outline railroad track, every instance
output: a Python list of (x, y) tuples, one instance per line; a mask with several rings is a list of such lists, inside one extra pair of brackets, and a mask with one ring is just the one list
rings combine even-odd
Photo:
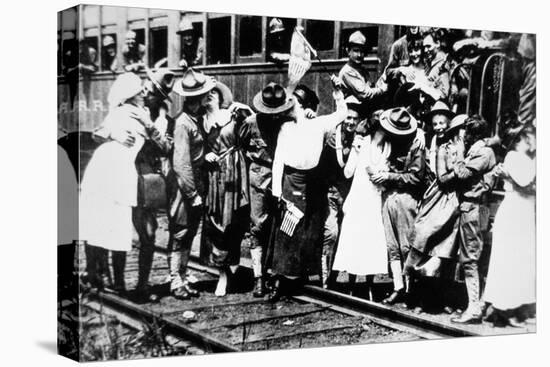
[[(314, 286), (305, 286), (303, 293), (273, 304), (261, 299), (255, 299), (249, 294), (231, 294), (225, 297), (216, 297), (208, 291), (213, 289), (218, 273), (216, 269), (191, 261), (188, 268), (201, 279), (201, 287), (206, 290), (200, 298), (184, 301), (177, 301), (170, 297), (163, 298), (160, 304), (137, 304), (126, 298), (112, 293), (96, 292), (89, 295), (89, 302), (101, 307), (124, 323), (135, 328), (141, 322), (160, 322), (171, 337), (190, 342), (207, 352), (228, 352), (338, 345), (343, 345), (444, 338), (449, 337), (482, 335), (466, 329), (451, 326), (391, 307)], [(191, 319), (186, 314), (194, 315)]]
[[(293, 296), (292, 298), (303, 302), (314, 303), (344, 313), (355, 316), (363, 316), (371, 319), (380, 325), (411, 333), (425, 339), (437, 339), (447, 337), (482, 336), (482, 334), (464, 327), (449, 325), (449, 324), (412, 314), (393, 306), (390, 306), (356, 297), (351, 296), (338, 292), (311, 285), (305, 285), (301, 295)], [(208, 273), (214, 276), (218, 276), (218, 270), (214, 268), (198, 264), (197, 259), (195, 258), (191, 261), (189, 266), (195, 270)]]

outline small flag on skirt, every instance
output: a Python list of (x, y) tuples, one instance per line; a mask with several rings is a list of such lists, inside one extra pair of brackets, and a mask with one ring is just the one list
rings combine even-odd
[(304, 213), (297, 207), (293, 203), (286, 201), (286, 210), (282, 222), (280, 229), (284, 233), (291, 237), (293, 234), (297, 225), (304, 215)]
[(311, 49), (304, 36), (300, 33), (300, 29), (296, 27), (293, 33), (291, 41), (291, 46), (289, 64), (288, 70), (289, 82), (287, 94), (291, 95), (301, 79), (310, 68), (311, 66)]

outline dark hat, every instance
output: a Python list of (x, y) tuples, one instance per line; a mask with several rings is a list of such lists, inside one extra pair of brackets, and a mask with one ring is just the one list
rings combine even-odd
[(233, 102), (233, 96), (231, 90), (223, 83), (219, 81), (216, 81), (216, 86), (212, 89), (218, 91), (218, 92), (220, 96), (220, 108), (225, 109), (229, 108), (229, 107)]
[(253, 104), (258, 112), (266, 114), (275, 114), (287, 111), (294, 106), (294, 101), (292, 98), (288, 98), (285, 89), (277, 83), (271, 82), (260, 92), (253, 98)]
[(361, 103), (355, 96), (351, 95), (345, 98), (345, 102), (348, 108), (353, 110), (356, 111), (361, 114), (363, 112), (363, 108)]
[(450, 119), (452, 119), (455, 115), (445, 103), (441, 101), (436, 101), (429, 112), (425, 115), (426, 121), (431, 121), (434, 115), (441, 114), (446, 116)]
[(391, 134), (396, 135), (408, 135), (414, 133), (417, 129), (417, 121), (405, 108), (401, 107), (390, 109), (383, 112), (380, 116), (380, 126), (386, 131)]
[(187, 68), (183, 74), (181, 79), (176, 83), (175, 82), (174, 91), (180, 95), (186, 97), (197, 96), (202, 95), (207, 93), (215, 87), (216, 83), (215, 79), (211, 77), (206, 75), (199, 71), (196, 71), (192, 68)]
[(147, 75), (153, 84), (162, 96), (163, 97), (170, 100), (169, 94), (170, 94), (174, 86), (175, 82), (175, 74), (167, 68), (162, 68), (155, 71), (151, 71), (150, 69), (147, 69)]
[(295, 89), (293, 93), (297, 98), (300, 103), (305, 107), (303, 108), (309, 108), (316, 109), (319, 103), (319, 99), (314, 91), (302, 84), (299, 84)]

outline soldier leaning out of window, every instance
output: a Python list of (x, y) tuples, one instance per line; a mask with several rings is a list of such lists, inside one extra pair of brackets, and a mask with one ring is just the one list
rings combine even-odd
[(102, 65), (102, 69), (106, 71), (116, 72), (118, 68), (117, 53), (116, 46), (116, 42), (112, 36), (105, 36), (102, 42), (103, 48)]
[(145, 57), (146, 47), (142, 44), (138, 44), (136, 40), (136, 33), (131, 30), (126, 33), (125, 45), (123, 47), (122, 51), (124, 62), (123, 67), (125, 71), (131, 72), (135, 72), (140, 70), (145, 67), (144, 55)]
[(79, 71), (84, 75), (92, 74), (98, 70), (98, 67), (96, 63), (97, 55), (97, 51), (93, 47), (89, 46), (85, 40), (79, 40), (79, 48), (78, 59), (74, 55), (74, 50), (69, 47), (65, 53), (64, 57), (65, 75), (71, 75), (74, 73), (78, 74)]
[(268, 61), (273, 62), (277, 64), (281, 64), (289, 61), (290, 56), (288, 46), (288, 44), (285, 49), (285, 41), (283, 37), (285, 34), (285, 29), (282, 21), (278, 18), (274, 18), (270, 21), (269, 25), (268, 46), (269, 50), (268, 55)]
[(204, 52), (204, 41), (202, 37), (197, 37), (190, 19), (183, 18), (180, 23), (177, 34), (181, 36), (181, 58), (179, 65), (184, 69), (193, 66), (202, 64)]

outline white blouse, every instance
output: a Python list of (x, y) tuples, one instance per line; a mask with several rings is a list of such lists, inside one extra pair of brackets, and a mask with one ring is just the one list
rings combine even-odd
[(317, 166), (324, 146), (325, 136), (347, 117), (347, 107), (343, 98), (336, 100), (336, 111), (331, 114), (309, 119), (304, 116), (302, 111), (297, 108), (297, 120), (285, 122), (282, 126), (278, 135), (277, 145), (274, 157), (273, 168), (273, 195), (280, 196), (282, 192), (282, 176), (285, 165), (302, 170), (308, 170)]

